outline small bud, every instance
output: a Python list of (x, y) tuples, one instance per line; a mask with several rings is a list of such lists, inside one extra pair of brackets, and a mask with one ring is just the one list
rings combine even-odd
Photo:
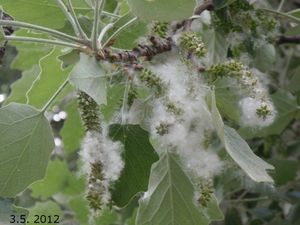
[(212, 184), (210, 182), (206, 181), (205, 181), (200, 184), (201, 193), (200, 191), (200, 197), (198, 199), (198, 203), (202, 205), (203, 207), (207, 207), (208, 204), (211, 199), (213, 192), (212, 188)]
[(168, 30), (168, 25), (170, 25), (166, 22), (155, 22), (152, 29), (153, 33), (157, 35), (162, 38), (165, 38), (167, 36)]
[(159, 77), (150, 70), (148, 69), (143, 69), (141, 73), (140, 74), (140, 80), (146, 84), (148, 86), (155, 89), (155, 93), (158, 97), (159, 96), (163, 95), (165, 87), (164, 89), (164, 87), (163, 82), (160, 77)]
[(168, 133), (169, 131), (169, 129), (171, 125), (167, 123), (163, 122), (162, 121), (159, 125), (159, 126), (156, 127), (156, 131), (157, 133), (158, 134), (162, 136)]
[(182, 48), (183, 48), (190, 53), (194, 54), (195, 55), (200, 58), (201, 57), (202, 57), (206, 54), (207, 50), (203, 42), (200, 37), (199, 37), (193, 32), (187, 32), (183, 34), (181, 38), (181, 44)]
[(256, 109), (256, 113), (258, 116), (259, 117), (264, 119), (265, 120), (268, 116), (272, 114), (271, 109), (269, 109), (267, 104), (263, 103), (262, 103), (260, 107)]

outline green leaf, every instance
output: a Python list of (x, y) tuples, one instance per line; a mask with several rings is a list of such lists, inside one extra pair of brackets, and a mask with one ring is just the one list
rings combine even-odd
[(155, 20), (168, 22), (170, 21), (186, 19), (192, 16), (194, 9), (196, 6), (196, 0), (128, 0), (128, 3), (133, 13), (143, 20), (146, 21), (151, 21)]
[(243, 225), (242, 219), (241, 217), (241, 213), (235, 208), (228, 208), (226, 212), (225, 225)]
[(289, 91), (294, 93), (300, 91), (300, 66), (298, 66), (298, 67), (291, 71), (291, 75), (292, 77), (288, 85), (285, 89)]
[(213, 221), (218, 220), (223, 220), (224, 218), (224, 217), (223, 213), (219, 207), (218, 201), (214, 195), (213, 194), (209, 202), (208, 203), (206, 208), (203, 208), (203, 210), (209, 219)]
[(39, 67), (35, 66), (31, 70), (24, 72), (22, 78), (16, 82), (13, 86), (12, 94), (11, 95), (6, 102), (6, 104), (11, 102), (16, 101), (20, 103), (24, 103), (29, 104), (38, 108), (42, 108), (46, 102), (50, 99), (55, 92), (66, 79), (68, 79), (68, 76), (72, 68), (67, 68), (63, 70), (61, 67), (61, 62), (57, 59), (61, 54), (61, 50), (58, 48), (54, 48), (52, 51), (39, 60)]
[(44, 176), (48, 162), (49, 156), (54, 147), (52, 131), (47, 120), (41, 112), (30, 106), (21, 104), (12, 103), (0, 109), (0, 129), (1, 133), (0, 138), (0, 196), (13, 196), (25, 189), (30, 184), (35, 181), (40, 179)]
[[(75, 217), (79, 224), (89, 224), (89, 209), (88, 202), (83, 196), (79, 196), (79, 197), (74, 198), (69, 202), (69, 206), (73, 211), (75, 213)], [(113, 210), (107, 209), (109, 208), (104, 208), (101, 212), (101, 216), (94, 218), (95, 222), (95, 224), (100, 225), (108, 225), (117, 224), (118, 218), (118, 214)]]
[(115, 124), (110, 126), (109, 133), (110, 137), (115, 141), (119, 141), (123, 143), (124, 147), (124, 152), (125, 168), (124, 168), (120, 178), (115, 185), (115, 189), (114, 189), (112, 194), (112, 198), (119, 207), (125, 206), (136, 193), (147, 190), (147, 188), (151, 165), (158, 160), (158, 157), (149, 141), (149, 135), (146, 131), (142, 129), (137, 125), (123, 125)]
[(263, 137), (271, 135), (280, 134), (286, 127), (296, 115), (299, 110), (297, 103), (296, 97), (295, 97), (287, 91), (280, 90), (274, 94), (271, 95), (271, 98), (274, 104), (277, 111), (277, 114), (275, 120), (270, 126), (260, 129), (246, 128), (248, 127), (242, 128), (239, 131), (239, 132), (243, 138), (250, 139), (256, 137)]
[(256, 47), (255, 51), (254, 64), (256, 68), (263, 72), (270, 70), (274, 64), (276, 59), (276, 51), (274, 45), (265, 43), (263, 43)]
[(0, 224), (7, 225), (12, 225), (12, 223), (10, 223), (11, 219), (11, 215), (14, 215), (16, 219), (17, 218), (20, 218), (21, 215), (25, 215), (26, 218), (28, 214), (28, 212), (26, 209), (20, 208), (17, 207), (13, 205), (14, 199), (12, 199), (0, 198)]
[[(31, 43), (15, 41), (10, 41), (10, 45), (12, 45), (16, 47), (18, 53), (11, 65), (12, 68), (21, 70), (23, 71), (32, 69), (33, 66), (36, 66), (41, 58), (47, 55), (52, 51), (53, 47), (54, 46), (37, 43)], [(21, 29), (13, 33), (17, 36), (32, 37), (32, 36), (38, 38), (49, 38), (48, 34), (35, 33), (22, 29)]]
[(300, 9), (297, 9), (293, 10), (287, 13), (295, 17), (300, 18)]
[(5, 102), (6, 105), (12, 102), (25, 103), (27, 102), (26, 94), (28, 90), (29, 90), (37, 76), (38, 76), (40, 72), (40, 68), (37, 66), (33, 66), (32, 69), (22, 72), (22, 77), (16, 81), (11, 85), (11, 90), (12, 90)]
[(7, 0), (0, 0), (0, 5), (2, 5), (5, 11), (7, 11), (10, 15), (14, 17), (15, 20), (44, 26), (52, 28), (60, 28), (64, 26), (65, 22), (65, 17), (63, 13), (56, 3), (52, 0), (13, 0), (15, 1)]
[[(114, 48), (115, 47), (123, 49), (131, 49), (135, 47), (138, 43), (138, 41), (141, 37), (146, 35), (148, 31), (147, 26), (146, 24), (140, 21), (137, 21), (129, 27), (124, 30), (117, 36), (116, 35), (116, 40), (114, 44)], [(114, 25), (113, 29), (112, 29), (108, 32), (109, 36), (111, 35), (121, 27), (135, 17), (131, 12), (129, 12), (118, 20)]]
[(28, 104), (32, 105), (38, 108), (42, 108), (46, 102), (50, 99), (55, 92), (67, 78), (72, 68), (69, 67), (63, 70), (61, 67), (61, 62), (57, 59), (61, 54), (61, 49), (55, 47), (51, 52), (40, 60), (39, 65), (40, 69), (40, 73), (35, 80), (31, 87), (26, 94), (28, 98)]
[(65, 181), (69, 171), (68, 170), (67, 164), (59, 160), (49, 162), (47, 170), (46, 175), (43, 180), (38, 181), (32, 184), (30, 187), (32, 191), (31, 195), (36, 198), (42, 197), (43, 198), (47, 198), (58, 192), (62, 190), (65, 184)]
[(64, 145), (64, 151), (69, 154), (79, 149), (80, 145), (80, 142), (84, 135), (84, 130), (82, 126), (80, 117), (79, 112), (77, 106), (77, 101), (74, 100), (65, 106), (64, 110), (65, 110), (67, 114), (67, 118), (61, 131), (61, 134)]
[(241, 88), (232, 82), (232, 79), (228, 78), (221, 78), (223, 79), (219, 79), (215, 82), (214, 83), (215, 87), (215, 91), (216, 103), (221, 113), (225, 115), (228, 118), (238, 123), (240, 119), (241, 114), (239, 104), (238, 104), (240, 99), (244, 97), (242, 94), (242, 92)]
[[(54, 215), (58, 215), (59, 219), (58, 221), (59, 223), (57, 224), (61, 224), (63, 217), (63, 213), (59, 205), (56, 203), (52, 201), (47, 201), (45, 202), (39, 202), (37, 203), (32, 207), (28, 209), (29, 211), (29, 215), (27, 219), (28, 223), (26, 224), (31, 225), (35, 225), (38, 223), (34, 222), (37, 218), (36, 214), (37, 215), (40, 217), (42, 216), (40, 215), (45, 215), (47, 219), (47, 223), (44, 224), (53, 224), (53, 223), (56, 218)], [(52, 223), (48, 223), (49, 219), (48, 215), (49, 217), (50, 215)], [(40, 219), (39, 222), (41, 223)]]
[(108, 122), (115, 116), (116, 112), (118, 112), (122, 104), (122, 99), (124, 94), (125, 88), (124, 84), (116, 84), (111, 86), (110, 86), (107, 91), (107, 104), (101, 106), (101, 112), (103, 116), (105, 121)]
[(202, 34), (203, 41), (205, 44), (207, 48), (208, 52), (208, 59), (206, 63), (208, 67), (214, 64), (223, 62), (226, 60), (228, 48), (229, 48), (229, 44), (226, 40), (224, 35), (216, 30), (212, 29), (207, 29), (209, 30), (204, 30)]
[(152, 166), (148, 189), (143, 198), (139, 202), (140, 205), (138, 209), (136, 225), (184, 225), (205, 225), (209, 224), (208, 217), (207, 219), (196, 205), (194, 198), (194, 188), (189, 178), (183, 170), (177, 157), (173, 154), (166, 152), (161, 156), (159, 161)]
[(99, 104), (106, 104), (107, 102), (106, 97), (107, 99), (106, 92), (106, 81), (107, 77), (106, 73), (99, 63), (97, 62), (95, 58), (82, 53), (80, 56), (80, 60), (75, 66), (72, 72), (70, 77), (70, 81), (75, 87), (84, 92), (90, 96)]
[(300, 168), (299, 163), (299, 162), (295, 160), (279, 159), (273, 159), (269, 161), (274, 165), (275, 169), (274, 179), (276, 184), (277, 185), (283, 185), (290, 181), (291, 181), (295, 178), (297, 174), (297, 170)]
[(214, 9), (217, 10), (221, 9), (222, 8), (226, 7), (235, 2), (237, 0), (213, 0)]
[(224, 125), (222, 118), (217, 108), (216, 103), (214, 90), (211, 93), (211, 110), (213, 118), (213, 123), (217, 131), (218, 135), (220, 139), (224, 145), (227, 152), (231, 157), (246, 173), (250, 178), (257, 182), (273, 182), (272, 178), (268, 174), (266, 170), (273, 169), (275, 168), (264, 161), (253, 153), (246, 141), (243, 140), (240, 136), (234, 129)]
[(31, 195), (36, 198), (42, 198), (44, 199), (50, 197), (54, 194), (58, 193), (62, 193), (70, 195), (79, 194), (83, 192), (85, 184), (84, 180), (78, 177), (69, 170), (68, 166), (65, 161), (63, 161), (56, 159), (58, 160), (51, 161), (48, 166), (46, 175), (44, 179), (33, 183), (30, 187), (32, 191)]

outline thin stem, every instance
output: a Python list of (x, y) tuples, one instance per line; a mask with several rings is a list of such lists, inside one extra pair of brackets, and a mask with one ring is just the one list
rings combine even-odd
[(86, 34), (83, 30), (79, 22), (73, 7), (71, 0), (68, 0), (67, 3), (68, 8), (70, 11), (71, 16), (72, 16), (78, 30), (80, 34), (81, 38), (86, 39), (84, 40), (88, 40), (88, 38)]
[(116, 18), (121, 18), (121, 16), (114, 13), (106, 12), (107, 11), (102, 11), (102, 14), (108, 16)]
[(136, 17), (132, 19), (126, 23), (121, 27), (114, 32), (106, 41), (103, 45), (103, 47), (106, 47), (107, 44), (111, 42), (110, 41), (114, 38), (125, 29), (131, 25), (135, 22), (136, 22), (138, 18)]
[(263, 10), (267, 12), (268, 12), (281, 16), (288, 18), (298, 23), (300, 23), (300, 19), (291, 15), (287, 13), (277, 11), (270, 9), (264, 8), (260, 9)]
[(102, 11), (104, 6), (105, 0), (96, 0), (96, 4), (94, 10), (94, 18), (92, 32), (92, 38), (91, 36), (92, 42), (92, 46), (93, 50), (97, 51), (98, 49), (98, 45), (97, 40), (98, 42), (99, 28), (99, 24), (101, 16)]
[(45, 112), (46, 110), (51, 104), (60, 93), (65, 87), (68, 83), (69, 81), (67, 78), (56, 91), (53, 95), (43, 107), (41, 111), (41, 112)]
[(125, 89), (124, 91), (122, 107), (121, 112), (121, 117), (122, 121), (121, 122), (122, 124), (126, 124), (127, 120), (128, 106), (128, 98), (129, 90), (131, 85), (131, 81), (128, 76), (126, 82)]
[(23, 22), (14, 21), (4, 20), (0, 20), (0, 26), (8, 26), (17, 27), (35, 30), (45, 32), (58, 38), (76, 42), (81, 44), (85, 44), (85, 41), (76, 37), (66, 34), (62, 32), (45, 27), (32, 24)]
[(74, 48), (79, 49), (83, 49), (83, 46), (66, 42), (54, 40), (48, 39), (37, 38), (29, 37), (23, 37), (9, 36), (5, 36), (5, 39), (8, 41), (15, 41), (28, 42), (32, 42), (48, 44), (57, 45)]
[(270, 198), (266, 196), (265, 197), (251, 198), (240, 199), (230, 200), (225, 200), (224, 202), (228, 203), (232, 203), (243, 202), (241, 203), (246, 202), (250, 202), (259, 201), (270, 200)]
[(114, 24), (110, 23), (108, 24), (102, 29), (98, 38), (98, 42), (100, 46), (99, 46), (101, 50), (102, 46), (102, 41), (104, 37), (104, 36), (107, 32), (109, 30), (114, 26), (112, 25)]
[(70, 22), (77, 37), (81, 37), (80, 31), (79, 31), (75, 21), (74, 20), (74, 19), (66, 6), (62, 0), (56, 0), (56, 1), (58, 5), (61, 9), (65, 15), (69, 22)]
[(283, 6), (285, 2), (285, 0), (281, 0), (281, 1), (277, 9), (277, 11), (281, 11)]

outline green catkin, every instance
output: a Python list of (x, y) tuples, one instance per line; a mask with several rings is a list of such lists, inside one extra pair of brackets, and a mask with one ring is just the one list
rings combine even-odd
[[(102, 201), (102, 197), (106, 190), (103, 184), (103, 179), (102, 166), (102, 162), (90, 163), (91, 172), (88, 176), (88, 184), (86, 198), (88, 200), (90, 209), (94, 212), (100, 212), (103, 205)], [(85, 128), (86, 132), (96, 132), (101, 136), (101, 127), (100, 122), (99, 107), (97, 103), (88, 95), (84, 92), (80, 91), (78, 95), (78, 106), (80, 113), (81, 119)]]
[(259, 108), (256, 109), (256, 113), (258, 116), (259, 117), (265, 120), (268, 116), (272, 114), (271, 110), (270, 110), (266, 104), (262, 104)]
[(242, 64), (239, 62), (233, 60), (225, 63), (219, 64), (214, 65), (206, 70), (206, 72), (208, 72), (213, 79), (214, 80), (218, 78), (220, 78), (228, 76), (236, 76), (234, 77), (239, 78), (242, 76), (241, 71), (243, 68), (243, 64)]
[(168, 99), (164, 101), (164, 104), (166, 108), (166, 111), (175, 115), (182, 115), (184, 111), (183, 109), (179, 107), (173, 102)]
[(141, 81), (147, 85), (149, 87), (153, 89), (154, 89), (156, 97), (157, 96), (162, 96), (164, 93), (164, 87), (163, 82), (160, 77), (159, 77), (150, 70), (148, 69), (143, 69), (141, 72), (139, 77)]
[(152, 32), (156, 35), (162, 38), (166, 38), (168, 33), (168, 25), (170, 25), (166, 22), (155, 22), (152, 28)]
[(86, 130), (87, 131), (96, 131), (101, 132), (100, 120), (99, 111), (99, 107), (97, 103), (88, 95), (85, 93), (80, 91), (78, 97), (78, 103), (81, 119)]
[(196, 35), (196, 33), (192, 32), (186, 32), (184, 33), (183, 33), (180, 40), (180, 44), (184, 50), (185, 50), (190, 53), (191, 53), (200, 58), (201, 57), (203, 57), (207, 52), (207, 50), (201, 38)]
[(165, 134), (169, 133), (169, 129), (171, 125), (167, 123), (163, 122), (162, 122), (154, 129), (156, 129), (156, 133), (160, 135), (161, 136), (165, 135)]
[(103, 194), (106, 191), (102, 181), (103, 181), (102, 165), (101, 162), (96, 162), (98, 163), (94, 163), (90, 164), (91, 168), (91, 172), (88, 179), (88, 189), (87, 193), (86, 198), (89, 202), (89, 206), (94, 212), (98, 212), (102, 210), (103, 204), (101, 199)]
[(200, 184), (201, 193), (200, 191), (200, 197), (198, 199), (198, 203), (202, 205), (203, 207), (207, 207), (207, 206), (210, 201), (212, 197), (213, 192), (211, 183), (206, 181), (205, 181)]
[(136, 85), (131, 82), (128, 94), (128, 102), (127, 100), (128, 107), (131, 107), (135, 99), (136, 99), (138, 94), (137, 93), (137, 89)]

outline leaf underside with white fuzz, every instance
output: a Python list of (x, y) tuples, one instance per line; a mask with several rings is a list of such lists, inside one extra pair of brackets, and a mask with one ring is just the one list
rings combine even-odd
[(106, 76), (105, 72), (95, 58), (93, 58), (85, 54), (80, 54), (80, 60), (75, 66), (70, 76), (69, 80), (75, 87), (84, 92), (93, 98), (99, 105), (107, 103), (106, 94)]
[(120, 141), (124, 146), (124, 150), (123, 157), (125, 161), (125, 168), (124, 168), (120, 178), (117, 182), (113, 191), (112, 196), (114, 202), (120, 207), (125, 206), (130, 200), (133, 196), (139, 192), (146, 191), (148, 183), (150, 172), (151, 167), (154, 162), (158, 160), (158, 157), (155, 151), (149, 141), (149, 134), (144, 130), (137, 125), (125, 125), (115, 124), (110, 126), (110, 137), (115, 141)]
[(211, 95), (211, 108), (213, 119), (213, 123), (217, 131), (218, 135), (220, 139), (223, 143), (227, 152), (232, 158), (243, 170), (250, 178), (257, 182), (268, 182), (273, 183), (273, 179), (268, 175), (267, 170), (271, 170), (275, 168), (274, 167), (255, 155), (249, 146), (246, 141), (244, 141), (236, 131), (232, 128), (225, 125), (224, 124), (216, 105), (215, 93), (212, 90)]
[(128, 0), (128, 3), (133, 13), (143, 20), (146, 21), (163, 21), (167, 22), (177, 20), (187, 19), (193, 15), (194, 8), (196, 7), (196, 0), (152, 0), (144, 1), (138, 0)]
[(199, 207), (197, 207), (194, 197), (194, 187), (190, 180), (183, 170), (176, 155), (166, 152), (161, 157), (159, 161), (152, 166), (148, 190), (144, 197), (139, 202), (139, 207), (137, 215), (136, 225), (192, 225), (208, 225), (210, 220), (203, 215)]
[(12, 103), (0, 109), (0, 196), (11, 197), (22, 191), (30, 184), (35, 181), (44, 177), (50, 154), (54, 147), (53, 136), (48, 121), (41, 112), (30, 106), (21, 104)]

